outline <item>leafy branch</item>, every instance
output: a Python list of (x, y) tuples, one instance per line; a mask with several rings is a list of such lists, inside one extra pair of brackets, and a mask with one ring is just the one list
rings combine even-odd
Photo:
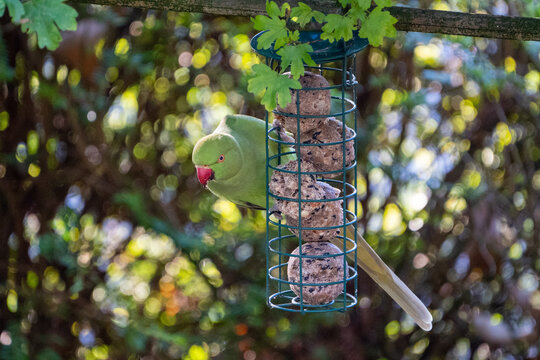
[(76, 30), (77, 26), (76, 19), (78, 12), (70, 6), (65, 4), (63, 0), (31, 0), (23, 2), (20, 0), (0, 0), (0, 17), (2, 17), (7, 9), (11, 18), (12, 22), (20, 24), (22, 31), (31, 34), (36, 34), (39, 48), (45, 48), (52, 50), (56, 49), (62, 39), (60, 32), (62, 30)]
[[(280, 72), (275, 71), (266, 65), (258, 64), (252, 67), (254, 75), (248, 82), (248, 91), (261, 96), (261, 102), (269, 112), (275, 107), (277, 95), (279, 106), (284, 107), (291, 101), (290, 96), (284, 94), (290, 89), (297, 89), (301, 88), (298, 78), (304, 74), (304, 65), (315, 66), (310, 54), (314, 49), (307, 43), (299, 43), (299, 32), (298, 27), (303, 28), (310, 22), (315, 22), (322, 25), (321, 39), (331, 42), (343, 40), (348, 41), (353, 38), (354, 32), (358, 31), (358, 36), (366, 38), (372, 46), (380, 46), (383, 42), (384, 37), (395, 37), (396, 32), (394, 24), (398, 21), (383, 8), (392, 6), (392, 0), (375, 0), (375, 6), (371, 9), (371, 0), (338, 0), (342, 8), (346, 10), (345, 15), (333, 14), (324, 14), (319, 11), (315, 11), (307, 4), (299, 2), (297, 7), (291, 8), (288, 3), (284, 3), (281, 8), (273, 1), (267, 1), (266, 6), (267, 15), (259, 15), (251, 19), (256, 30), (264, 31), (258, 39), (257, 49), (268, 49), (272, 47), (281, 58)], [(283, 74), (289, 68), (290, 75)], [(288, 88), (282, 89), (288, 83)]]

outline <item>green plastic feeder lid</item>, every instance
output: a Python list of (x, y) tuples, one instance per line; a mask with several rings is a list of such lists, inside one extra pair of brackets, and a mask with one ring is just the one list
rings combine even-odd
[[(353, 33), (353, 39), (346, 42), (342, 40), (331, 43), (327, 40), (321, 40), (320, 38), (321, 32), (315, 31), (300, 31), (299, 42), (302, 43), (309, 43), (312, 47), (314, 51), (310, 53), (311, 56), (315, 63), (320, 64), (339, 60), (352, 55), (364, 49), (369, 43), (367, 39), (358, 37), (356, 32)], [(273, 46), (267, 49), (257, 49), (258, 39), (264, 31), (255, 35), (251, 40), (251, 46), (257, 53), (268, 58), (280, 60), (281, 58), (273, 48)]]

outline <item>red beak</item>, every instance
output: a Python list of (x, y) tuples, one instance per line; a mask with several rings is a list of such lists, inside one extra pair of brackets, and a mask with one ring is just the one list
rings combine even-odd
[(214, 178), (214, 174), (213, 170), (207, 167), (202, 167), (196, 166), (198, 181), (204, 186), (206, 186), (208, 181), (213, 179)]

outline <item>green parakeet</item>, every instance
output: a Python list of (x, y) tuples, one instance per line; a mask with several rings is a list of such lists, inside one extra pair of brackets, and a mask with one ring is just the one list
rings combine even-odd
[[(266, 206), (266, 173), (265, 169), (266, 159), (265, 143), (266, 125), (264, 121), (253, 117), (242, 115), (231, 115), (222, 120), (213, 133), (200, 139), (194, 147), (192, 159), (197, 169), (197, 174), (199, 181), (218, 197), (226, 199), (238, 205), (264, 210)], [(421, 328), (427, 331), (431, 329), (432, 317), (428, 310), (418, 298), (393, 272), (382, 260), (358, 232), (357, 237), (357, 261), (359, 266), (401, 306), (414, 320)], [(269, 156), (277, 155), (277, 146), (274, 142), (270, 142)], [(339, 249), (343, 248), (343, 243), (341, 239), (336, 239), (332, 241)], [(347, 234), (354, 234), (354, 227), (347, 227)], [(282, 161), (286, 162), (295, 158), (290, 155)]]
[[(265, 174), (266, 154), (265, 146), (266, 130), (265, 122), (257, 118), (245, 115), (229, 115), (222, 120), (214, 132), (200, 139), (195, 145), (192, 156), (193, 163), (196, 167), (198, 179), (202, 185), (206, 187), (217, 196), (230, 201), (240, 206), (264, 210), (266, 206), (266, 198), (265, 194), (266, 184)], [(270, 156), (277, 154), (278, 150), (276, 142), (270, 142)], [(287, 161), (295, 158), (291, 156), (282, 158)], [(292, 151), (288, 148), (283, 148), (281, 152)]]

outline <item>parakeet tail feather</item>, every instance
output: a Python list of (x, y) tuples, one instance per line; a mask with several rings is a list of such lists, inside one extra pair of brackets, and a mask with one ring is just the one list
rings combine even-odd
[[(413, 319), (423, 330), (428, 331), (432, 329), (432, 316), (426, 307), (420, 300), (394, 273), (382, 260), (359, 233), (357, 235), (357, 257), (358, 265), (380, 286), (385, 290), (400, 307), (410, 315)], [(336, 246), (343, 249), (343, 242), (340, 238), (333, 241)], [(351, 231), (352, 227), (346, 230)]]

